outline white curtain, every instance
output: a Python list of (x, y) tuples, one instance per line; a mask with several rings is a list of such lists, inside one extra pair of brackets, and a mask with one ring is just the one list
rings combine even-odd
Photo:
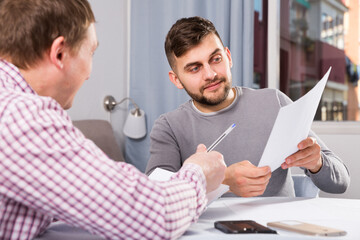
[(214, 23), (223, 41), (224, 45), (228, 46), (232, 54), (233, 62), (232, 72), (233, 76), (233, 85), (238, 85), (251, 87), (253, 76), (253, 24), (254, 12), (253, 1), (243, 0), (131, 0), (131, 10), (130, 65), (130, 95), (146, 114), (148, 132), (145, 138), (139, 140), (127, 139), (125, 145), (126, 161), (136, 166), (139, 170), (144, 172), (149, 156), (149, 135), (154, 122), (161, 114), (175, 109), (190, 98), (185, 91), (177, 89), (168, 78), (169, 67), (164, 50), (164, 43), (167, 32), (178, 19), (183, 17), (200, 16), (208, 19)]

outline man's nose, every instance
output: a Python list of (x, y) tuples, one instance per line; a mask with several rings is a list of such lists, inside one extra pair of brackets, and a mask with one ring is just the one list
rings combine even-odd
[(204, 65), (204, 79), (207, 80), (213, 80), (217, 74), (211, 67), (208, 63), (207, 65)]

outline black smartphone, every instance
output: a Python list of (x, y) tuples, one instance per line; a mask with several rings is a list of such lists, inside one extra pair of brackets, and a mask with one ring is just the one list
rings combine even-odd
[(235, 221), (216, 221), (214, 224), (215, 228), (225, 233), (231, 233), (235, 234), (242, 233), (266, 233), (277, 234), (277, 232), (276, 231), (271, 229), (256, 222), (251, 220), (237, 220)]

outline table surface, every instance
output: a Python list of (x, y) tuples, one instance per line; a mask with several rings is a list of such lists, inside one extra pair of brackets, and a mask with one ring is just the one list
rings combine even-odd
[[(208, 209), (204, 212), (196, 223), (192, 224), (179, 240), (202, 239), (210, 240), (215, 239), (247, 239), (251, 240), (274, 239), (295, 239), (299, 240), (316, 239), (326, 239), (330, 240), (339, 239), (343, 240), (347, 239), (360, 240), (360, 199), (315, 198), (288, 198), (284, 197), (250, 198), (229, 198), (225, 197), (219, 199), (208, 206)], [(261, 224), (266, 226), (268, 222), (284, 220), (296, 220), (328, 227), (346, 230), (347, 236), (331, 237), (326, 237), (312, 236), (276, 229), (279, 234), (226, 234), (214, 228), (214, 222), (220, 220), (253, 220)], [(45, 234), (34, 240), (61, 240), (65, 239), (80, 240), (100, 240), (100, 238), (80, 229), (72, 227), (60, 222), (56, 222), (47, 230)]]
[[(313, 198), (294, 198), (271, 197), (267, 198), (221, 198), (210, 205), (197, 222), (191, 225), (190, 227), (180, 239), (182, 240), (191, 239), (204, 239), (208, 240), (215, 239), (257, 239), (255, 240), (267, 239), (355, 239), (360, 240), (360, 199)], [(226, 234), (214, 228), (214, 222), (220, 220), (253, 220), (265, 226), (268, 222), (286, 220), (295, 220), (324, 226), (344, 230), (347, 232), (347, 236), (331, 237), (327, 237), (313, 236), (277, 229), (278, 234)]]

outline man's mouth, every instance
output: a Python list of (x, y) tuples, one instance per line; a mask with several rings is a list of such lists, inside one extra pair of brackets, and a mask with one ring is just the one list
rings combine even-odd
[(218, 80), (205, 86), (203, 89), (204, 90), (214, 90), (218, 88), (223, 81), (221, 78), (220, 80)]

